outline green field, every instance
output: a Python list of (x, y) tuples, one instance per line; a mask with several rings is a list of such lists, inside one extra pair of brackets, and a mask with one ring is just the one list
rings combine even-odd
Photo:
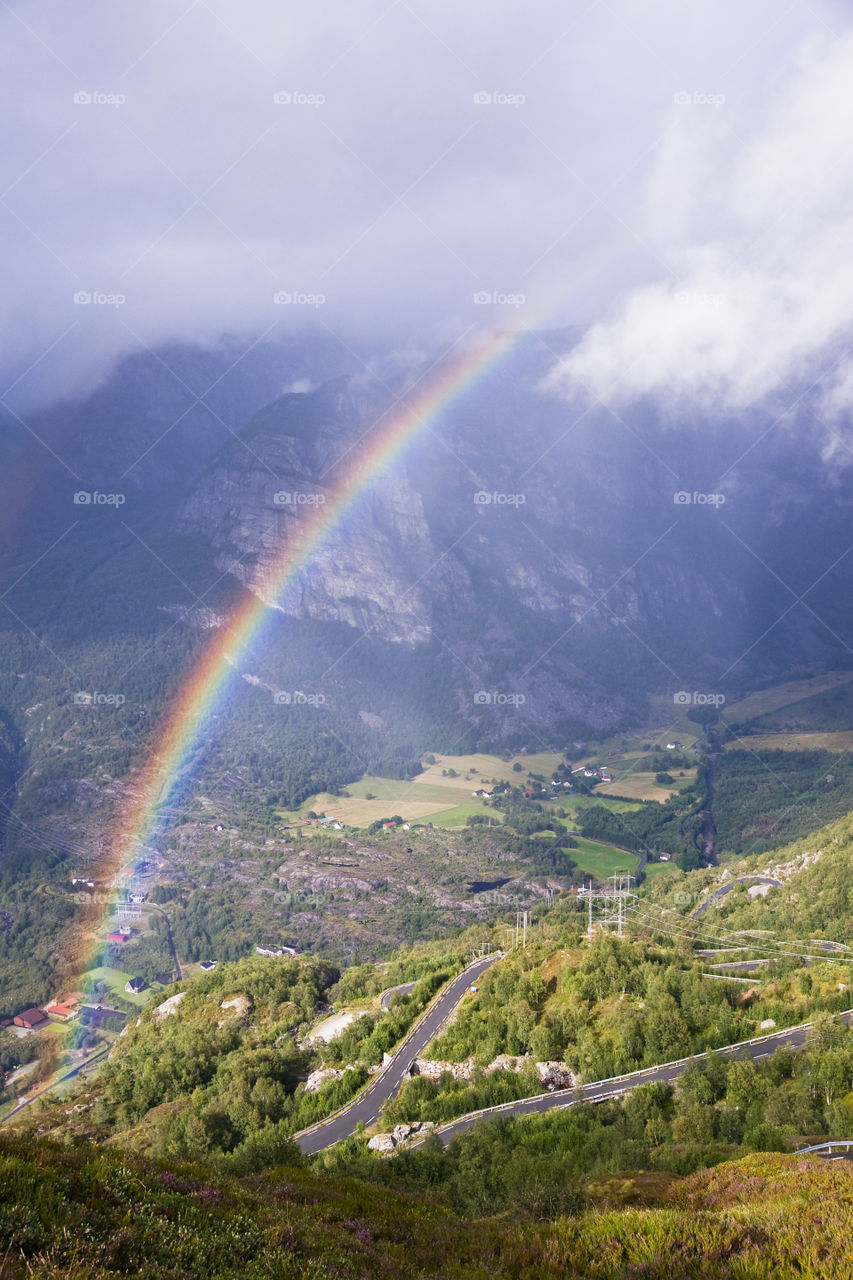
[[(795, 704), (818, 698), (834, 691), (853, 680), (853, 671), (835, 671), (804, 680), (782, 683), (757, 692), (724, 708), (723, 720), (744, 723), (778, 712)], [(836, 726), (814, 725), (815, 728)]]
[(725, 744), (725, 749), (747, 749), (755, 751), (780, 750), (793, 751), (812, 751), (823, 750), (846, 753), (853, 749), (853, 730), (845, 731), (749, 734), (739, 738), (735, 738)]
[(644, 870), (644, 876), (648, 878), (655, 878), (679, 873), (679, 869), (674, 862), (670, 862), (664, 863), (660, 862), (648, 863)]
[(619, 872), (634, 873), (639, 865), (636, 855), (617, 849), (612, 846), (594, 841), (579, 835), (574, 835), (578, 847), (570, 850), (570, 856), (582, 873), (603, 880)]
[(125, 1000), (139, 1007), (144, 1007), (151, 997), (153, 991), (162, 990), (159, 986), (150, 987), (139, 995), (133, 995), (125, 992), (125, 985), (134, 975), (130, 972), (126, 972), (105, 966), (101, 966), (87, 971), (82, 977), (90, 979), (94, 982), (104, 982), (114, 994), (121, 996)]
[[(517, 785), (525, 780), (529, 772), (550, 776), (563, 757), (550, 753), (537, 753), (514, 757), (508, 761), (490, 755), (436, 756), (436, 762), (412, 780), (398, 780), (372, 776), (366, 776), (347, 786), (345, 797), (323, 793), (312, 796), (296, 811), (279, 811), (279, 815), (285, 822), (296, 823), (311, 811), (335, 817), (348, 826), (362, 828), (382, 818), (398, 815), (409, 821), (429, 822), (446, 827), (464, 826), (467, 818), (486, 811), (482, 800), (471, 795), (478, 788), (489, 789), (495, 782), (510, 781)], [(445, 776), (451, 769), (456, 777)], [(514, 769), (516, 762), (522, 767)]]

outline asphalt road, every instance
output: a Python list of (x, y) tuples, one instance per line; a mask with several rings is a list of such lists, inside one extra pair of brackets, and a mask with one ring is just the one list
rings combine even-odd
[(387, 1010), (394, 995), (399, 994), (410, 994), (416, 985), (415, 982), (406, 983), (390, 988), (381, 994), (380, 999), (380, 1004), (383, 1009)]
[[(516, 1117), (541, 1113), (570, 1106), (577, 1102), (600, 1102), (623, 1094), (636, 1087), (653, 1083), (673, 1083), (690, 1062), (701, 1060), (706, 1055), (700, 1054), (689, 1059), (648, 1069), (631, 1075), (589, 1084), (578, 1090), (567, 1089), (506, 1104), (502, 1107), (473, 1113), (451, 1122), (435, 1132), (444, 1145), (482, 1121), (507, 1116)], [(758, 1060), (771, 1056), (782, 1044), (798, 1049), (804, 1045), (808, 1032), (807, 1024), (717, 1050), (721, 1058), (730, 1058), (742, 1055)], [(840, 1016), (849, 1025), (852, 1014), (848, 1012)]]
[(107, 1054), (112, 1045), (105, 1045), (89, 1058), (46, 1083), (40, 1091), (19, 1101), (10, 1111), (0, 1118), (0, 1124), (3, 1124), (39, 1098), (49, 1093), (58, 1085), (67, 1080), (75, 1077)]
[(502, 953), (496, 953), (473, 963), (447, 985), (440, 997), (415, 1026), (414, 1030), (386, 1068), (350, 1106), (313, 1129), (295, 1135), (295, 1140), (305, 1154), (314, 1154), (350, 1136), (361, 1121), (367, 1127), (377, 1120), (381, 1107), (398, 1092), (413, 1060), (418, 1056), (434, 1037), (443, 1023), (458, 1005), (471, 985), (491, 966), (502, 957)]
[(766, 884), (777, 887), (783, 883), (775, 878), (759, 875), (749, 875), (737, 878), (713, 891), (699, 906), (690, 913), (690, 918), (697, 918), (706, 911), (709, 906), (718, 901), (732, 891), (738, 883)]

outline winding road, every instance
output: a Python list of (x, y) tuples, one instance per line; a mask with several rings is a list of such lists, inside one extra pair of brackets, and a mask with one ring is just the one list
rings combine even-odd
[(398, 994), (410, 994), (416, 985), (416, 982), (409, 982), (388, 989), (381, 994), (379, 998), (379, 1003), (383, 1009), (388, 1010), (393, 997)]
[[(701, 1053), (684, 1059), (576, 1088), (540, 1095), (467, 1114), (433, 1131), (444, 1145), (482, 1121), (510, 1115), (516, 1117), (542, 1113), (571, 1106), (579, 1102), (600, 1102), (623, 1094), (641, 1085), (656, 1083), (672, 1084), (690, 1063), (703, 1060), (706, 1055)], [(719, 1057), (727, 1059), (742, 1056), (758, 1060), (769, 1057), (780, 1047), (802, 1048), (806, 1041), (811, 1022), (721, 1048), (716, 1051)], [(853, 1010), (836, 1015), (849, 1025)], [(410, 1145), (420, 1145), (419, 1141)]]
[(294, 1139), (305, 1154), (312, 1155), (352, 1135), (360, 1122), (367, 1126), (377, 1121), (382, 1106), (396, 1095), (408, 1074), (412, 1062), (432, 1040), (459, 1004), (470, 987), (486, 970), (504, 956), (499, 952), (475, 961), (448, 983), (439, 995), (415, 1023), (393, 1056), (383, 1069), (354, 1101), (323, 1121), (296, 1134)]

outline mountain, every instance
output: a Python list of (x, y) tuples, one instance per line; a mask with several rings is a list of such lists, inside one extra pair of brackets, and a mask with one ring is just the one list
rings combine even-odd
[[(623, 414), (601, 404), (571, 404), (552, 385), (557, 358), (577, 337), (570, 332), (529, 335), (444, 407), (370, 484), (280, 599), (236, 665), (237, 676), (191, 758), (174, 826), (220, 811), (256, 851), (273, 832), (276, 811), (369, 774), (409, 778), (427, 751), (579, 749), (574, 745), (647, 722), (650, 704), (665, 721), (674, 701), (725, 700), (780, 678), (848, 665), (853, 604), (847, 543), (852, 501), (843, 473), (823, 459), (820, 438), (784, 423), (772, 431), (759, 408), (737, 421), (685, 416), (646, 402)], [(5, 535), (0, 552), (0, 702), (5, 842), (1, 867), (13, 895), (57, 862), (85, 863), (101, 851), (134, 786), (134, 771), (187, 673), (234, 604), (268, 592), (267, 573), (304, 510), (328, 496), (399, 400), (437, 372), (430, 364), (385, 360), (371, 371), (329, 336), (208, 350), (174, 346), (128, 358), (91, 397), (4, 424)], [(25, 965), (20, 936), (7, 935), (10, 965)], [(35, 910), (32, 897), (7, 909), (21, 923)]]

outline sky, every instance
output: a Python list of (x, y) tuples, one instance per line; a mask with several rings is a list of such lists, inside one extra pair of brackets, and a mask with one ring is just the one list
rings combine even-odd
[(176, 339), (207, 344), (228, 333), (248, 340), (313, 328), (360, 349), (430, 348), (476, 328), (580, 326), (585, 336), (555, 369), (552, 382), (570, 394), (708, 396), (735, 407), (818, 377), (825, 412), (841, 412), (853, 393), (853, 365), (846, 355), (853, 281), (853, 176), (848, 158), (853, 109), (853, 10), (837, 0), (535, 0), (528, 4), (475, 0), (328, 0), (321, 6), (285, 6), (266, 0), (45, 0), (0, 2), (0, 53), (7, 108), (1, 115), (0, 225), (5, 246), (0, 333), (0, 402), (35, 405), (89, 388), (123, 355)]

